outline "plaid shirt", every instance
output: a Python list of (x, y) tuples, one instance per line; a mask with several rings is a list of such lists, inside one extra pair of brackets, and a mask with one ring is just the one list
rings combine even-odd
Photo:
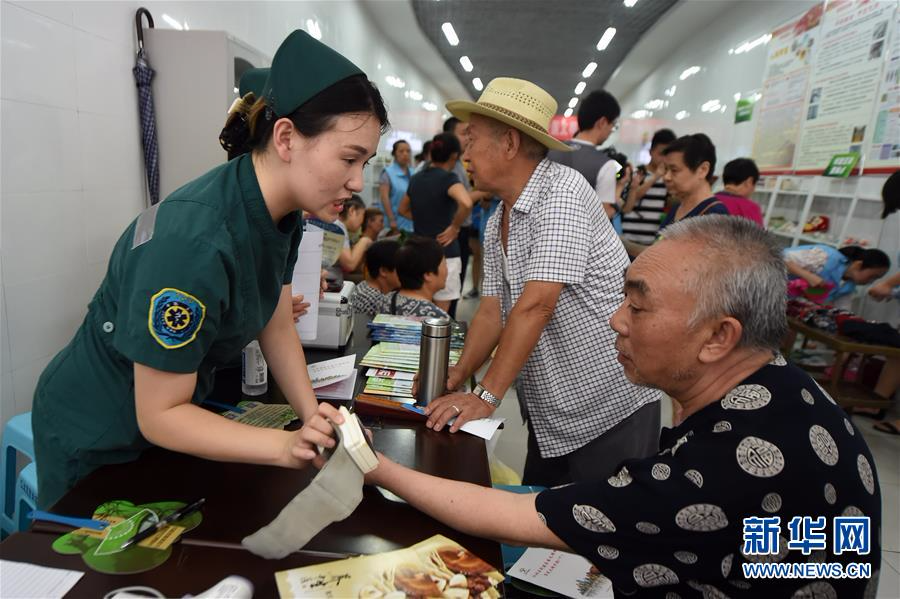
[(614, 348), (615, 334), (608, 321), (623, 300), (623, 274), (630, 261), (593, 189), (577, 171), (545, 159), (539, 163), (510, 213), (507, 255), (503, 252), (500, 234), (503, 205), (490, 219), (485, 234), (483, 295), (500, 298), (504, 327), (528, 280), (564, 283), (553, 315), (517, 378), (518, 397), (527, 410), (543, 458), (566, 455), (591, 442), (643, 406), (659, 399), (659, 392), (633, 385), (627, 380)]

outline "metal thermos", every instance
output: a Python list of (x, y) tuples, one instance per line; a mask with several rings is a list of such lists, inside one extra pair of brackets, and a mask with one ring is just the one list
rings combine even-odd
[(418, 390), (417, 399), (419, 405), (426, 405), (436, 398), (445, 394), (448, 372), (451, 329), (450, 319), (443, 317), (425, 319), (422, 325), (418, 379)]

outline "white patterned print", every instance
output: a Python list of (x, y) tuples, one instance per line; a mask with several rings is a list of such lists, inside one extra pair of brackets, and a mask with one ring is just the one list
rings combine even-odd
[(682, 599), (680, 595), (673, 591), (671, 591), (666, 593), (665, 598), (666, 599)]
[(842, 515), (844, 517), (863, 517), (864, 515), (860, 508), (853, 505), (849, 505), (843, 510)]
[(687, 551), (675, 551), (674, 556), (679, 562), (690, 565), (697, 563), (698, 559), (697, 555), (691, 552)]
[(720, 402), (723, 409), (750, 410), (755, 410), (766, 406), (771, 400), (772, 396), (770, 391), (765, 386), (754, 384), (742, 385), (735, 388), (724, 397)]
[(687, 530), (705, 532), (719, 530), (726, 527), (728, 523), (727, 517), (722, 508), (712, 504), (702, 503), (687, 506), (678, 511), (675, 517), (676, 524), (682, 529)]
[(826, 483), (824, 490), (824, 496), (826, 501), (829, 505), (833, 505), (837, 502), (836, 494), (836, 490), (834, 486), (830, 483)]
[(743, 547), (741, 547), (741, 552), (745, 559), (748, 561), (759, 563), (770, 563), (783, 561), (789, 552), (788, 543), (787, 539), (783, 536), (779, 535), (779, 553), (775, 555), (768, 554), (764, 555), (748, 555), (743, 553)]
[(655, 480), (662, 481), (668, 479), (671, 473), (671, 468), (667, 464), (661, 463), (655, 463), (651, 469), (651, 475)]
[(730, 422), (722, 420), (716, 423), (712, 429), (714, 433), (718, 433), (725, 432), (733, 430)]
[(814, 451), (823, 463), (829, 466), (835, 466), (839, 459), (839, 454), (837, 446), (832, 436), (826, 429), (819, 425), (812, 425), (809, 430), (809, 441)]
[(599, 545), (597, 549), (599, 556), (605, 559), (609, 560), (613, 560), (619, 558), (619, 551), (617, 548), (607, 545)]
[(729, 584), (730, 584), (736, 588), (743, 590), (747, 590), (751, 588), (751, 586), (749, 582), (741, 580), (729, 580)]
[(781, 451), (776, 445), (754, 436), (746, 436), (739, 444), (736, 451), (737, 461), (742, 470), (753, 476), (764, 478), (772, 477), (780, 473), (784, 467), (785, 463), (784, 457)]
[(874, 494), (875, 489), (873, 472), (870, 463), (864, 455), (860, 454), (857, 459), (857, 465), (860, 478), (865, 489), (870, 495)]
[(702, 595), (703, 599), (729, 599), (728, 595), (723, 592), (717, 588), (711, 585), (707, 584), (702, 584)]
[(838, 596), (836, 591), (830, 583), (822, 581), (816, 581), (799, 589), (792, 595), (792, 599), (837, 599)]
[(645, 534), (654, 535), (660, 533), (660, 528), (656, 525), (650, 522), (641, 521), (636, 523), (635, 528), (640, 532)]
[(815, 401), (813, 396), (811, 392), (804, 388), (801, 391), (802, 400), (811, 405), (814, 405)]
[(593, 532), (602, 533), (612, 533), (616, 531), (614, 523), (602, 512), (593, 506), (575, 504), (572, 509), (573, 516), (577, 523), (584, 528)]
[(776, 353), (773, 359), (769, 363), (769, 365), (780, 366), (787, 366), (787, 361), (781, 353)]
[(853, 426), (849, 419), (845, 418), (844, 419), (844, 423), (846, 428), (848, 432), (851, 436), (855, 436), (855, 431)]
[(782, 499), (778, 493), (773, 492), (764, 496), (761, 506), (762, 506), (763, 510), (769, 513), (774, 513), (779, 511), (782, 506)]
[(624, 487), (628, 485), (633, 481), (632, 477), (628, 471), (626, 467), (622, 467), (620, 471), (615, 475), (611, 477), (607, 480), (608, 484), (614, 487), (619, 488)]
[(677, 440), (671, 449), (671, 453), (674, 457), (680, 447), (686, 443), (687, 443), (689, 435), (694, 434), (691, 432), (685, 435), (684, 435)]
[(648, 588), (667, 585), (674, 585), (679, 583), (679, 579), (675, 572), (661, 564), (650, 563), (638, 566), (633, 569), (633, 578), (638, 585), (644, 588)]
[(721, 566), (721, 571), (723, 578), (727, 579), (731, 571), (732, 566), (734, 557), (734, 554), (729, 554), (722, 559)]
[(683, 474), (689, 480), (695, 484), (698, 488), (702, 488), (704, 480), (702, 474), (698, 471), (694, 469), (690, 469)]

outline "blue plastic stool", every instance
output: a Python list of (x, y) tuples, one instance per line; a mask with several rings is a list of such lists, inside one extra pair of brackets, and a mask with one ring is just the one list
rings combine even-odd
[[(24, 482), (25, 486), (30, 486), (32, 496), (36, 497), (37, 483), (31, 417), (31, 412), (12, 417), (7, 423), (3, 431), (2, 440), (2, 450), (0, 450), (0, 472), (3, 480), (2, 513), (0, 513), (0, 528), (5, 533), (11, 533), (19, 530), (19, 517), (17, 512), (18, 478), (16, 474), (17, 454), (22, 453), (31, 460), (31, 469), (28, 474), (31, 478)], [(28, 497), (27, 493), (22, 497)]]
[[(527, 548), (518, 546), (513, 546), (501, 544), (502, 555), (504, 570), (508, 571), (523, 554)], [(545, 487), (535, 486), (494, 485), (494, 488), (520, 494), (530, 494), (539, 492), (545, 490)]]
[(15, 501), (15, 512), (18, 526), (17, 531), (27, 531), (31, 524), (32, 520), (29, 516), (31, 512), (37, 509), (36, 505), (37, 499), (37, 479), (36, 462), (31, 462), (23, 468), (19, 475), (16, 486)]

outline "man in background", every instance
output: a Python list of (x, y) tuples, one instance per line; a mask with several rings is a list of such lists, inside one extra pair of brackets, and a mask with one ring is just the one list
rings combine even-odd
[(671, 129), (662, 129), (655, 132), (652, 138), (649, 152), (650, 160), (649, 164), (638, 167), (635, 181), (630, 190), (623, 209), (622, 221), (623, 237), (627, 249), (630, 242), (649, 246), (655, 241), (666, 207), (668, 193), (663, 178), (665, 171), (663, 153), (668, 145), (677, 138)]

